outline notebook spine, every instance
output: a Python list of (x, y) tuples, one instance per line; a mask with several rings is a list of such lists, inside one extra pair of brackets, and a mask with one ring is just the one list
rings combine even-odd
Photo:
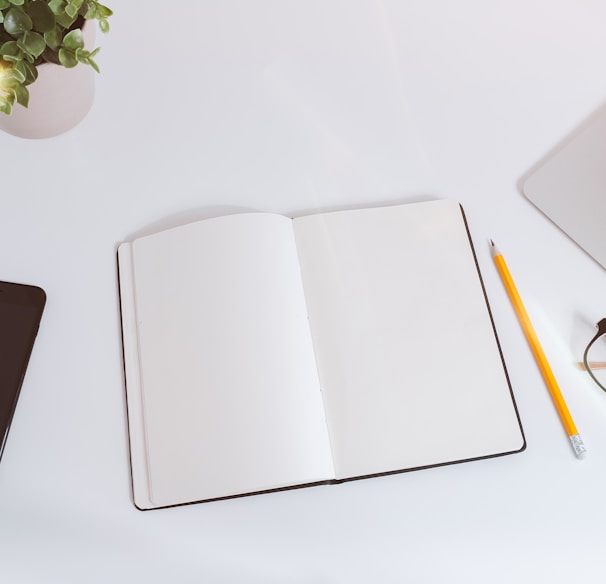
[(139, 341), (134, 274), (133, 252), (131, 243), (122, 243), (118, 249), (118, 270), (122, 327), (124, 369), (126, 388), (126, 403), (127, 409), (128, 431), (130, 442), (130, 457), (131, 475), (134, 504), (141, 510), (148, 509), (152, 507), (149, 485), (150, 485), (147, 466), (147, 454), (142, 395), (142, 382), (140, 374)]

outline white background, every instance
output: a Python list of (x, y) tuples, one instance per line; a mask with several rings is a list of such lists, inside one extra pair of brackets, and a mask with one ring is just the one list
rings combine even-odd
[[(0, 469), (0, 580), (12, 584), (137, 582), (282, 583), (603, 582), (606, 535), (606, 396), (574, 367), (599, 318), (606, 316), (606, 273), (520, 195), (519, 183), (527, 171), (606, 101), (606, 7), (598, 0), (488, 2), (447, 0), (187, 1), (132, 0), (113, 3), (112, 32), (96, 38), (101, 47), (94, 108), (77, 128), (52, 140), (30, 141), (0, 134), (0, 278), (43, 286), (48, 303)], [(465, 206), (529, 446), (523, 454), (395, 476), (151, 512), (138, 512), (131, 502), (115, 259), (116, 244), (142, 231), (235, 207), (294, 214), (308, 210), (411, 200), (430, 196), (454, 198)], [(589, 452), (585, 461), (576, 460), (491, 260), (486, 240), (492, 236), (505, 256)], [(436, 342), (436, 361), (449, 348)]]

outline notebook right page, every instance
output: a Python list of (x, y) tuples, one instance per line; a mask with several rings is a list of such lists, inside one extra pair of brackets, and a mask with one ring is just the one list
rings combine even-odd
[(457, 202), (445, 200), (321, 214), (294, 219), (294, 225), (314, 346), (338, 480), (515, 452), (524, 448), (525, 442), (461, 208)]

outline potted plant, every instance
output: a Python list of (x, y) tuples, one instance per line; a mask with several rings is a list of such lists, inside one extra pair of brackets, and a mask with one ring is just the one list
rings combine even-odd
[(98, 71), (99, 69), (94, 59), (99, 49), (90, 50), (86, 45), (83, 30), (92, 28), (88, 21), (96, 20), (102, 32), (107, 32), (109, 28), (108, 18), (112, 15), (112, 11), (95, 0), (0, 0), (0, 112), (10, 117), (16, 103), (27, 109), (30, 105), (30, 93), (29, 86), (37, 80), (41, 71), (46, 67), (65, 69), (72, 69), (82, 63), (92, 70)]

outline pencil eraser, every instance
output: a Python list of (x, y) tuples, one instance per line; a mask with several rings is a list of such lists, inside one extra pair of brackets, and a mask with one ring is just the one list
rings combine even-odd
[(570, 436), (570, 440), (574, 451), (578, 459), (584, 459), (586, 454), (586, 449), (584, 445), (583, 441), (579, 434), (575, 434)]

